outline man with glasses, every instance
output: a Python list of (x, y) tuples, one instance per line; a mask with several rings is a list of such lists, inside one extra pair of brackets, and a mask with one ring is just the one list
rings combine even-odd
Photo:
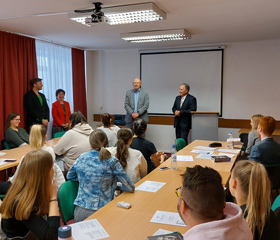
[(243, 216), (242, 210), (235, 203), (226, 203), (225, 198), (224, 189), (221, 183), (221, 177), (218, 172), (213, 169), (197, 165), (192, 168), (188, 167), (183, 175), (183, 185), (175, 191), (178, 197), (177, 208), (180, 216), (187, 226), (189, 230), (184, 235), (184, 239), (192, 240), (211, 239), (236, 240), (234, 239), (243, 240), (253, 239), (251, 231)]

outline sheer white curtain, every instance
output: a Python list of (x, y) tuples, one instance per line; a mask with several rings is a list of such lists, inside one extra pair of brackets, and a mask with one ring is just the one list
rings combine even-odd
[(65, 95), (65, 101), (69, 101), (71, 112), (73, 112), (73, 91), (72, 68), (72, 61), (71, 48), (58, 45), (38, 40), (36, 40), (36, 52), (38, 72), (38, 77), (43, 79), (43, 87), (42, 91), (46, 96), (48, 105), (50, 109), (50, 122), (48, 126), (48, 139), (52, 138), (51, 137), (52, 121), (51, 107), (52, 109), (52, 103), (56, 101), (55, 93), (57, 89), (62, 89), (66, 92)]

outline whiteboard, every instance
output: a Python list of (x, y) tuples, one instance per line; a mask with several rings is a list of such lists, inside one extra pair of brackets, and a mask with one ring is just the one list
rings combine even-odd
[(141, 72), (142, 88), (149, 93), (150, 100), (150, 104), (148, 112), (151, 114), (172, 114), (172, 108), (176, 96), (179, 95), (179, 87), (182, 83), (186, 83), (190, 85), (190, 94), (196, 97), (197, 101), (197, 111), (203, 111), (218, 112), (222, 115), (222, 69), (223, 49), (218, 50), (186, 52), (150, 53), (145, 53), (141, 54)]

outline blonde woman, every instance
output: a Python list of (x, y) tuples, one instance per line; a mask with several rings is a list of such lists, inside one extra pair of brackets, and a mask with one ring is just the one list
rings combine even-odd
[(53, 179), (54, 170), (53, 169), (53, 161), (52, 156), (48, 152), (41, 150), (34, 150), (25, 155), (22, 161), (16, 180), (10, 188), (0, 208), (0, 212), (2, 215), (2, 221), (1, 223), (2, 229), (8, 238), (27, 239), (37, 239), (52, 240), (58, 238), (58, 229), (60, 225), (60, 220), (56, 197), (57, 191), (55, 182)]
[(258, 136), (257, 130), (258, 126), (259, 119), (264, 116), (260, 114), (257, 114), (252, 116), (250, 124), (251, 124), (251, 131), (249, 132), (248, 139), (247, 147), (245, 152), (249, 155), (251, 151), (252, 146), (261, 141), (261, 140)]
[[(47, 131), (44, 125), (34, 124), (36, 125), (33, 125), (30, 132), (29, 139), (30, 145), (32, 150), (40, 150), (40, 149), (48, 152), (51, 154), (54, 164), (53, 163), (54, 173), (54, 178), (56, 181), (58, 189), (61, 185), (61, 184), (65, 182), (65, 179), (62, 172), (58, 166), (55, 162), (55, 155), (54, 151), (52, 147), (48, 147), (44, 145), (47, 137)], [(14, 175), (14, 176), (10, 178), (10, 182), (13, 183), (15, 178), (16, 178), (18, 171), (19, 170), (17, 170)], [(21, 164), (22, 163), (17, 167), (19, 168)]]
[(271, 184), (266, 171), (265, 167), (261, 164), (254, 161), (245, 160), (237, 162), (232, 172), (231, 178), (229, 182), (230, 192), (235, 198), (238, 205), (240, 206), (244, 213), (244, 217), (248, 223), (250, 227), (253, 234), (255, 240), (259, 239), (263, 240), (268, 239), (279, 239), (280, 236), (276, 218), (271, 208)]
[(147, 162), (144, 157), (142, 153), (140, 151), (130, 148), (130, 145), (132, 142), (133, 135), (131, 130), (127, 128), (123, 128), (118, 131), (117, 137), (118, 139), (117, 143), (117, 147), (111, 147), (107, 148), (111, 153), (114, 156), (119, 159), (120, 162), (126, 172), (132, 181), (135, 183), (137, 182), (147, 174)]

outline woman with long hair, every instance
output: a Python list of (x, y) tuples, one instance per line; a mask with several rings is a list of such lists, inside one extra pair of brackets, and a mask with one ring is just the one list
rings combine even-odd
[[(47, 137), (47, 129), (42, 125), (36, 124), (31, 127), (29, 139), (31, 148), (33, 150), (40, 150), (40, 149), (48, 152), (51, 154), (54, 164), (53, 163), (54, 173), (54, 178), (56, 182), (58, 189), (61, 185), (61, 184), (65, 182), (65, 179), (61, 170), (57, 164), (56, 165), (55, 160), (56, 158), (52, 147), (48, 147), (44, 145)], [(14, 176), (9, 179), (9, 180), (12, 184), (17, 176), (18, 172), (18, 170), (21, 166), (21, 161), (14, 175)]]
[(133, 123), (134, 134), (132, 142), (130, 146), (132, 148), (140, 151), (146, 159), (148, 167), (148, 173), (155, 169), (158, 166), (163, 162), (164, 162), (166, 155), (162, 152), (158, 152), (155, 147), (155, 145), (151, 142), (145, 139), (144, 136), (147, 129), (147, 123), (142, 119), (138, 119)]
[(120, 162), (126, 172), (132, 181), (135, 183), (137, 182), (147, 174), (147, 162), (144, 157), (142, 153), (140, 151), (130, 148), (130, 143), (131, 145), (133, 135), (131, 130), (127, 128), (123, 128), (119, 130), (117, 135), (118, 139), (117, 143), (117, 147), (111, 147), (107, 148), (111, 153), (114, 156), (119, 159)]
[(0, 208), (0, 212), (2, 215), (2, 220), (1, 225), (4, 232), (9, 238), (18, 237), (25, 239), (32, 236), (36, 239), (53, 240), (58, 238), (57, 234), (60, 224), (60, 220), (57, 203), (57, 191), (56, 184), (53, 178), (54, 173), (52, 156), (48, 152), (41, 150), (34, 150), (25, 155), (22, 161), (17, 177), (6, 195)]
[(20, 119), (20, 115), (17, 113), (10, 113), (7, 118), (6, 124), (5, 127), (5, 139), (12, 149), (13, 148), (20, 147), (25, 145), (28, 144), (29, 144), (29, 138), (28, 134), (25, 129), (19, 127)]
[(229, 184), (231, 194), (235, 197), (237, 204), (240, 206), (244, 213), (244, 217), (248, 223), (252, 231), (255, 240), (260, 239), (279, 239), (280, 236), (276, 218), (271, 208), (271, 184), (266, 171), (265, 167), (260, 163), (253, 161), (246, 160), (238, 161), (233, 169), (231, 177)]
[(68, 130), (69, 128), (69, 116), (71, 115), (70, 104), (66, 101), (64, 99), (65, 95), (65, 91), (62, 89), (57, 89), (56, 91), (56, 95), (57, 101), (52, 104), (52, 112), (53, 120), (52, 133), (52, 137), (54, 137), (54, 134), (58, 132), (63, 132)]
[(111, 123), (111, 119), (112, 119), (110, 114), (108, 113), (104, 113), (102, 116), (102, 120), (103, 126), (96, 128), (105, 132), (107, 136), (108, 140), (108, 146), (110, 147), (114, 147), (117, 141), (117, 132), (118, 132), (120, 128), (117, 126)]
[(59, 155), (63, 155), (64, 166), (65, 174), (82, 153), (90, 151), (91, 147), (89, 141), (89, 136), (93, 130), (92, 130), (91, 126), (87, 123), (86, 119), (80, 111), (78, 111), (71, 114), (69, 118), (69, 130), (61, 138), (55, 146), (53, 147), (55, 154)]
[(111, 156), (111, 153), (105, 148), (108, 143), (108, 139), (105, 133), (101, 130), (96, 130), (91, 133), (89, 140), (92, 150), (81, 155), (69, 170), (67, 177), (70, 180), (79, 182), (79, 188), (77, 196), (74, 203), (76, 206), (74, 214), (75, 221), (78, 222), (83, 220), (105, 205), (113, 199), (114, 193), (118, 182), (122, 183), (121, 191), (134, 192), (134, 185), (116, 158)]
[(246, 151), (245, 151), (247, 155), (249, 155), (251, 151), (252, 146), (261, 141), (261, 140), (258, 136), (257, 130), (258, 126), (259, 119), (264, 116), (260, 114), (257, 114), (252, 116), (250, 124), (251, 124), (251, 130), (248, 135), (248, 141)]

